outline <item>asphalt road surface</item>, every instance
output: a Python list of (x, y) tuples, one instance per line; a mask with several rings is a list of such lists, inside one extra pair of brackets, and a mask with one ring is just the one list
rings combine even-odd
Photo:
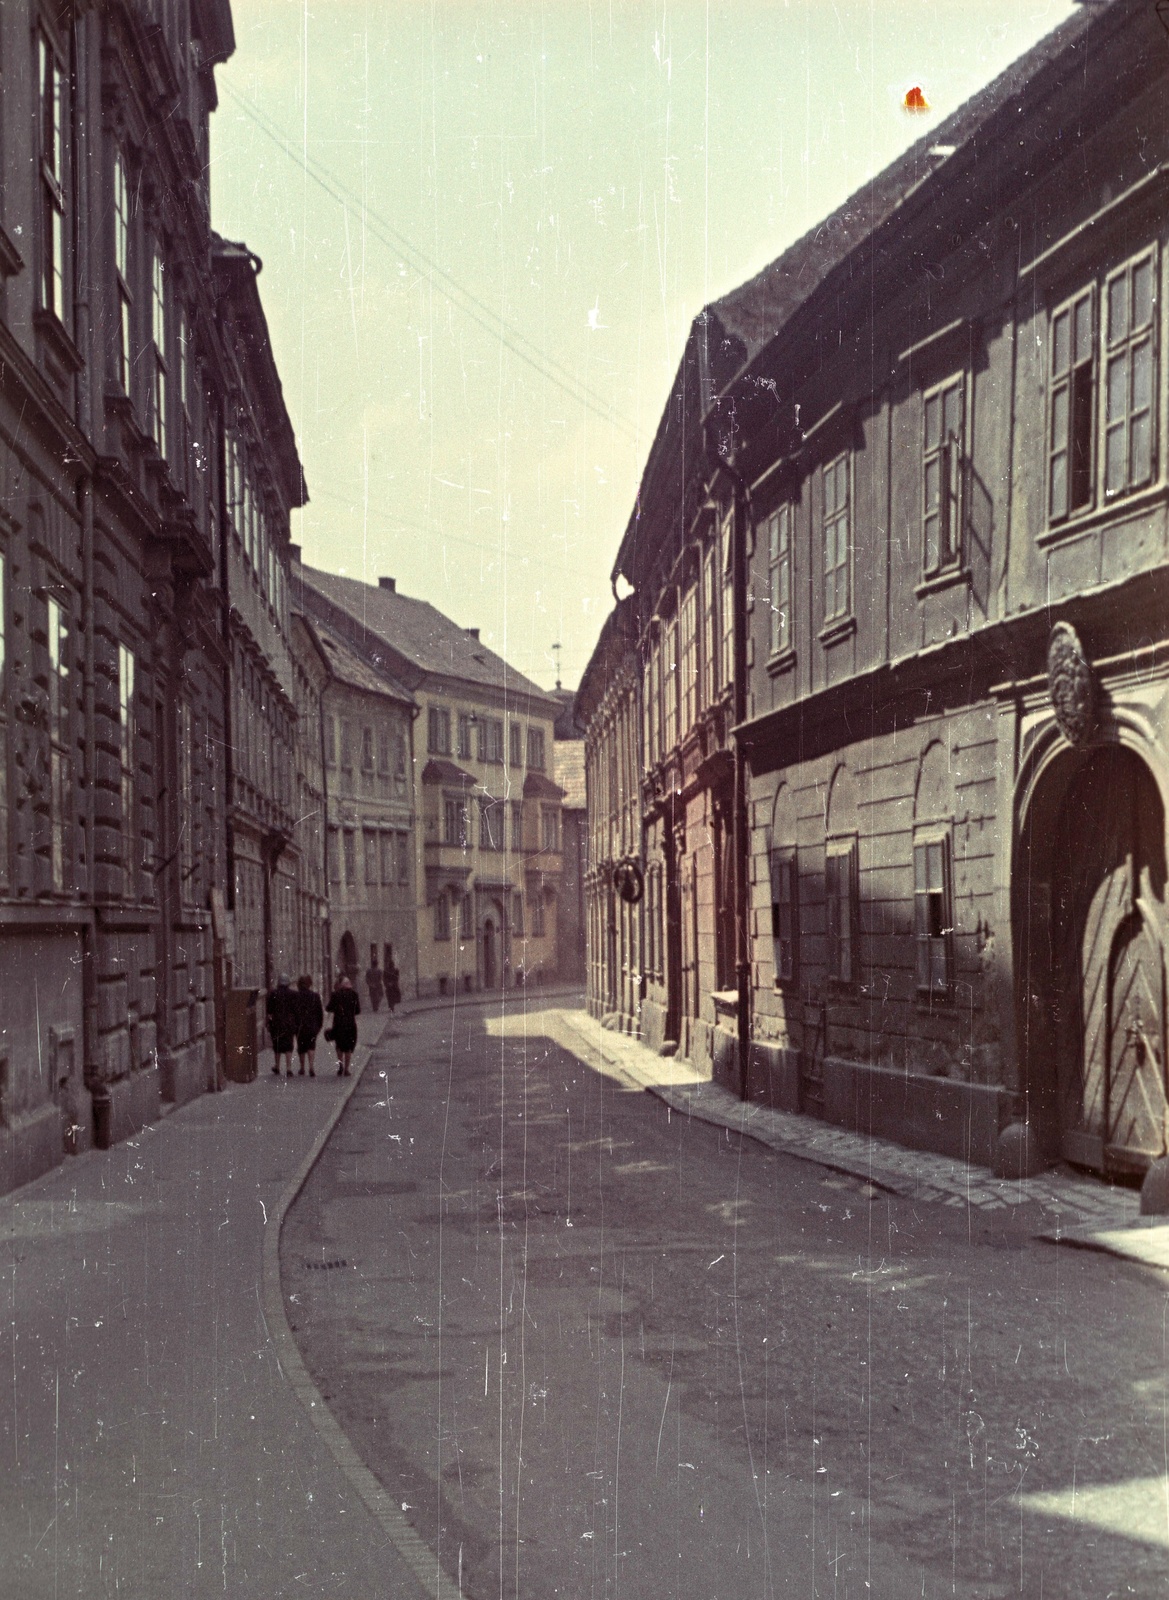
[(466, 1008), (393, 1022), (285, 1226), (280, 1253), (287, 1313), (308, 1367), (356, 1449), (470, 1600), (770, 1600), (774, 1597), (1162, 1597), (1169, 1593), (1167, 1278), (1153, 1269), (1031, 1238), (1039, 1218), (913, 1204), (670, 1112), (657, 1099), (600, 1074), (553, 1042), (541, 1015)]

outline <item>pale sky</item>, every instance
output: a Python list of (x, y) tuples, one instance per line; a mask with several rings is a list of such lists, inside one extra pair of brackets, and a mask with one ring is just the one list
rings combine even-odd
[[(312, 501), (292, 522), (308, 562), (373, 581), (390, 573), (403, 592), (430, 600), (544, 686), (553, 685), (558, 642), (565, 686), (575, 687), (612, 601), (608, 576), (691, 320), (703, 304), (750, 276), (1073, 10), (1070, 0), (735, 0), (732, 4), (419, 0), (233, 0), (237, 54), (218, 74), (221, 104), (213, 119), (212, 219), (221, 233), (246, 242), (265, 262), (260, 285)], [(900, 104), (910, 86), (922, 86), (933, 111), (911, 118)]]

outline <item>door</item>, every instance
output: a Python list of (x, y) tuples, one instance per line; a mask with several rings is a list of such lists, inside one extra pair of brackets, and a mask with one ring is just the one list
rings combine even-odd
[(1094, 752), (1069, 787), (1058, 832), (1054, 908), (1057, 954), (1050, 1002), (1059, 1078), (1060, 1149), (1065, 1159), (1099, 1170), (1139, 1171), (1164, 1150), (1165, 1086), (1163, 933), (1165, 913), (1164, 811), (1151, 773), (1135, 755), (1117, 746)]
[(1127, 919), (1117, 934), (1111, 971), (1109, 1017), (1109, 1068), (1107, 1081), (1105, 1159), (1109, 1168), (1139, 1171), (1166, 1151), (1168, 1104), (1166, 1094), (1165, 1061), (1165, 978), (1160, 941), (1138, 912)]
[(485, 988), (493, 988), (497, 982), (497, 969), (498, 961), (497, 952), (496, 929), (493, 919), (489, 917), (484, 923), (483, 936), (483, 980)]

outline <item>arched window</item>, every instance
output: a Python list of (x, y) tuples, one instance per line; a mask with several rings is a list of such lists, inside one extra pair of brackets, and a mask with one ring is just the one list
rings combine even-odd
[(770, 922), (775, 984), (788, 984), (795, 981), (798, 967), (799, 927), (798, 862), (796, 839), (796, 808), (790, 785), (781, 785), (774, 799), (769, 840), (769, 862), (771, 895)]
[(859, 973), (859, 924), (858, 815), (854, 777), (842, 763), (833, 774), (826, 813), (825, 883), (828, 972), (830, 978), (841, 984), (855, 984)]

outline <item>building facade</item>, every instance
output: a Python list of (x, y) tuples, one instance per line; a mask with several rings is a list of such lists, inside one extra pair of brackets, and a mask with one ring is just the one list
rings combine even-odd
[[(682, 744), (666, 796), (691, 784), (676, 707), (708, 700), (703, 650), (636, 544), (663, 545), (680, 605), (693, 587), (703, 616), (706, 548), (729, 530), (728, 611), (743, 633), (725, 660), (743, 691), (731, 738), (732, 917), (750, 965), (737, 971), (736, 1052), (710, 1065), (747, 1096), (1004, 1169), (1060, 1157), (1105, 1174), (1137, 1174), (1166, 1151), (1165, 873), (1167, 456), (1165, 201), (1167, 55), (1150, 8), (1119, 0), (1075, 15), (749, 284), (718, 302), (698, 319), (695, 421), (676, 403), (658, 431), (637, 514), (614, 570), (635, 585), (625, 661), (641, 674), (649, 790), (664, 747)], [(582, 688), (594, 837), (606, 805), (608, 743), (621, 737), (606, 636)], [(719, 889), (665, 905), (665, 956), (688, 940), (721, 982)], [(592, 1004), (604, 1012), (621, 964), (601, 917), (590, 920)], [(643, 789), (643, 927), (656, 927), (647, 883), (660, 846)], [(687, 447), (693, 487), (661, 468), (671, 429)], [(656, 503), (679, 510), (690, 553), (672, 553)], [(654, 961), (645, 935), (640, 1026), (650, 1040)], [(666, 640), (659, 673), (645, 647), (656, 632)], [(663, 714), (658, 684), (680, 676)]]
[(295, 887), (295, 932), (292, 951), (277, 953), (277, 966), (293, 979), (308, 974), (321, 991), (328, 985), (332, 972), (327, 865), (327, 782), (322, 705), (330, 679), (330, 667), (309, 621), (294, 609), (290, 633), (296, 727), (295, 797), (293, 841), (297, 852), (298, 872)]
[(303, 566), (298, 570), (306, 612), (348, 644), (369, 665), (405, 686), (419, 709), (412, 744), (416, 809), (414, 877), (418, 995), (436, 995), (551, 980), (557, 970), (557, 921), (561, 868), (561, 791), (551, 774), (557, 700), (517, 673), (479, 640), (477, 630), (463, 630), (430, 605), (398, 593), (393, 579), (383, 578), (377, 587)]
[(321, 698), (322, 734), (327, 791), (327, 849), (332, 962), (331, 982), (344, 972), (358, 988), (364, 1005), (370, 999), (365, 974), (375, 966), (383, 971), (393, 961), (398, 968), (403, 995), (415, 993), (417, 965), (415, 811), (412, 745), (415, 704), (409, 692), (385, 671), (378, 672), (326, 624), (308, 621), (330, 674)]

